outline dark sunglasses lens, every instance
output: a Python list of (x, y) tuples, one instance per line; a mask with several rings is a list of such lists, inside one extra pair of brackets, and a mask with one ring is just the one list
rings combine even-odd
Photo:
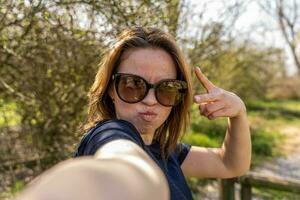
[(140, 78), (135, 76), (125, 75), (121, 75), (119, 78), (117, 85), (117, 92), (120, 98), (124, 101), (130, 103), (135, 103), (142, 100), (144, 98), (146, 91), (146, 84), (143, 79)]
[(185, 93), (185, 91), (184, 87), (180, 82), (174, 81), (163, 81), (158, 87), (156, 92), (157, 98), (157, 99), (162, 105), (169, 106), (173, 106), (179, 103), (182, 99)]

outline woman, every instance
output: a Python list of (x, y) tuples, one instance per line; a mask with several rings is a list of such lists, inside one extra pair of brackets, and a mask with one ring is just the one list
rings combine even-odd
[[(93, 155), (100, 161), (111, 160), (118, 162), (123, 161), (135, 166), (135, 170), (143, 171), (141, 176), (122, 176), (128, 172), (124, 170), (111, 170), (115, 176), (120, 178), (121, 185), (131, 188), (142, 184), (140, 190), (148, 184), (150, 190), (159, 195), (161, 199), (168, 199), (169, 194), (172, 199), (192, 199), (191, 193), (185, 181), (185, 177), (192, 177), (205, 178), (209, 177), (222, 178), (228, 178), (242, 175), (249, 169), (251, 157), (251, 146), (250, 135), (245, 106), (242, 100), (236, 95), (217, 87), (204, 76), (199, 67), (195, 68), (195, 73), (201, 85), (206, 89), (207, 94), (198, 94), (193, 97), (190, 70), (185, 62), (182, 54), (172, 36), (156, 28), (148, 28), (134, 27), (123, 32), (101, 62), (97, 75), (89, 93), (89, 108), (88, 121), (85, 126), (86, 134), (78, 146), (75, 157)], [(220, 117), (228, 117), (228, 127), (225, 139), (221, 148), (203, 148), (180, 143), (181, 138), (185, 132), (189, 121), (189, 110), (193, 100), (199, 106), (200, 114), (211, 120)], [(131, 189), (119, 186), (116, 193), (123, 191), (130, 193)], [(114, 185), (114, 178), (105, 178), (106, 183)], [(140, 193), (145, 199), (149, 198), (146, 190)]]
[[(195, 103), (199, 104), (201, 114), (210, 119), (214, 119), (218, 117), (229, 117), (228, 130), (223, 146), (219, 149), (208, 149), (200, 147), (193, 147), (178, 143), (188, 124), (188, 112), (192, 99), (192, 88), (190, 70), (185, 62), (182, 54), (177, 46), (173, 37), (157, 29), (136, 27), (125, 31), (121, 34), (114, 46), (104, 59), (100, 66), (94, 83), (89, 94), (90, 103), (89, 110), (89, 118), (86, 128), (89, 132), (86, 136), (95, 135), (95, 130), (102, 138), (94, 137), (94, 144), (84, 145), (80, 144), (77, 155), (91, 155), (105, 143), (117, 139), (127, 139), (137, 144), (158, 164), (166, 176), (169, 184), (172, 199), (191, 199), (191, 194), (185, 182), (183, 175), (201, 178), (206, 177), (228, 178), (244, 174), (249, 169), (251, 151), (250, 136), (245, 106), (242, 100), (234, 94), (221, 89), (212, 84), (201, 72), (199, 67), (195, 71), (200, 83), (204, 86), (208, 93), (194, 96)], [(125, 138), (123, 132), (116, 136), (114, 131), (106, 136), (101, 135), (98, 127), (104, 126), (102, 120), (121, 119), (132, 124), (138, 134), (130, 133)], [(142, 142), (138, 140), (138, 136), (142, 137)], [(90, 149), (93, 145), (97, 148)]]

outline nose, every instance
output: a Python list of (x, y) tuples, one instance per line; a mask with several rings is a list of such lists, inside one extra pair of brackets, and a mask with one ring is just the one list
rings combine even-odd
[(150, 105), (154, 105), (158, 103), (156, 98), (155, 95), (155, 90), (152, 88), (151, 88), (146, 96), (142, 101), (144, 104)]

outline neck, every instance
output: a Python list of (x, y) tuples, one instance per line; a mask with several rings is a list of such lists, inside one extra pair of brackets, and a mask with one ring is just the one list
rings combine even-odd
[(152, 144), (153, 136), (154, 135), (145, 134), (141, 134), (141, 136), (145, 145), (151, 145)]

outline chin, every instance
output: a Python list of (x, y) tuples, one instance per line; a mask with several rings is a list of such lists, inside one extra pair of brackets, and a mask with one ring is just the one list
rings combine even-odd
[(151, 134), (149, 133), (154, 133), (155, 131), (153, 128), (149, 129), (150, 128), (141, 127), (139, 128), (137, 128), (140, 134), (142, 135)]

